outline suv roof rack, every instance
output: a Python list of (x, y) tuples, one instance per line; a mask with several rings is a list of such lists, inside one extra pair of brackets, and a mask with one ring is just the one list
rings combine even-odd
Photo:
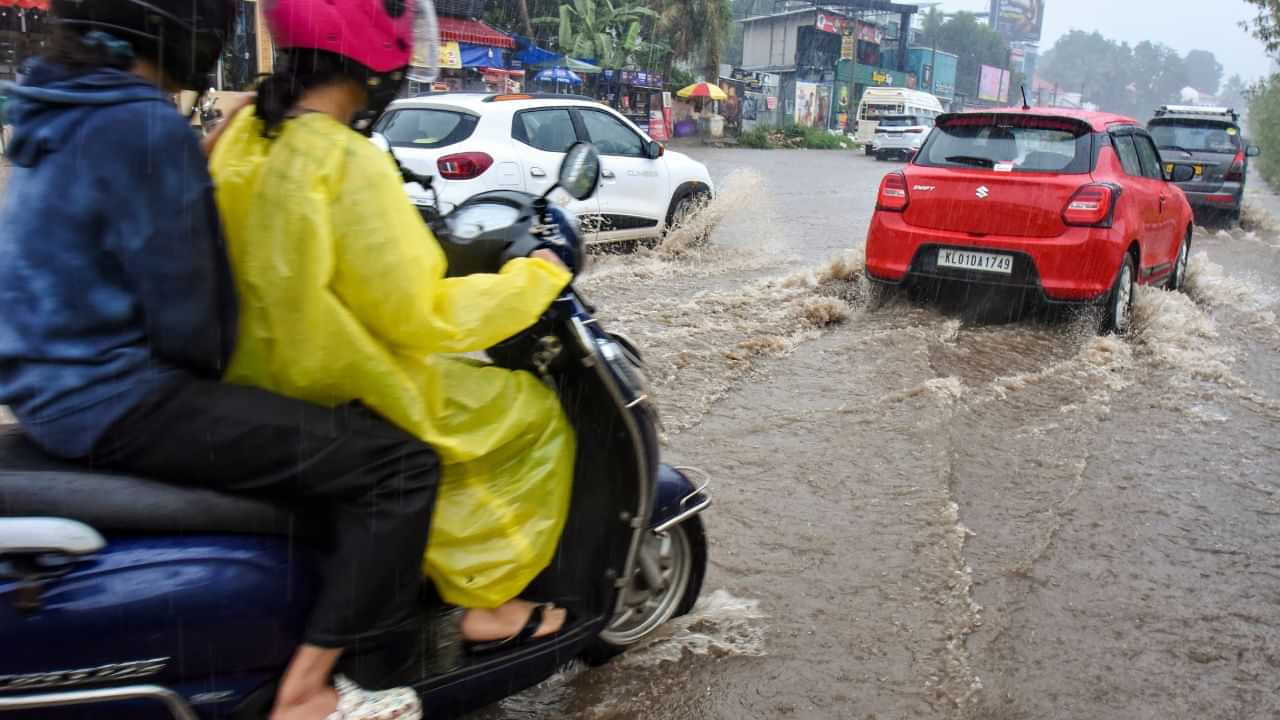
[(1233, 108), (1184, 105), (1164, 105), (1155, 110), (1155, 117), (1159, 118), (1174, 115), (1221, 116), (1230, 117), (1232, 122), (1238, 122), (1240, 116)]
[(530, 99), (539, 100), (567, 100), (593, 102), (601, 102), (597, 99), (582, 95), (555, 93), (536, 92), (534, 93), (516, 93), (494, 94), (483, 99), (482, 102), (491, 102), (515, 100), (526, 100)]

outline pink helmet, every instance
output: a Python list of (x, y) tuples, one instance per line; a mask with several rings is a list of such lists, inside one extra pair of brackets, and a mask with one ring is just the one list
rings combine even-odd
[(423, 12), (416, 0), (272, 0), (265, 6), (265, 15), (272, 38), (277, 48), (327, 51), (355, 61), (374, 73), (386, 73), (410, 65), (414, 50), (415, 26)]

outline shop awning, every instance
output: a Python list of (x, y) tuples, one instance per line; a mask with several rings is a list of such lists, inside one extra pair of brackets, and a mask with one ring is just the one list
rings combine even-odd
[(439, 33), (441, 41), (454, 41), (476, 45), (481, 45), (506, 49), (514, 49), (516, 45), (514, 40), (509, 36), (498, 31), (482, 21), (478, 20), (446, 16), (438, 16), (438, 23)]

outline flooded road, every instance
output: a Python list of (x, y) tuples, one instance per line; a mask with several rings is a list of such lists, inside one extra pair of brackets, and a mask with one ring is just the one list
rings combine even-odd
[(474, 717), (523, 718), (1272, 718), (1280, 714), (1280, 395), (1280, 201), (1255, 178), (1245, 230), (1195, 233), (1188, 295), (1142, 289), (1135, 332), (1128, 339), (1097, 338), (1088, 319), (984, 325), (900, 297), (872, 310), (865, 301), (860, 250), (880, 176), (891, 167), (851, 153), (695, 149), (721, 185), (720, 224), (706, 249), (675, 247), (599, 260), (582, 285), (612, 329), (629, 333), (644, 351), (666, 425), (666, 459), (711, 472), (716, 503), (707, 516), (711, 564), (700, 606), (657, 638), (598, 669), (571, 668), (549, 682)]

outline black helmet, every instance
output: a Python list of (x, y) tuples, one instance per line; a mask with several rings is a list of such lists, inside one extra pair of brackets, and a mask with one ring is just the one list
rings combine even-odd
[(79, 34), (97, 30), (129, 42), (136, 55), (155, 62), (171, 80), (186, 89), (203, 89), (231, 33), (234, 17), (234, 0), (53, 0), (51, 7), (54, 22), (73, 27)]

